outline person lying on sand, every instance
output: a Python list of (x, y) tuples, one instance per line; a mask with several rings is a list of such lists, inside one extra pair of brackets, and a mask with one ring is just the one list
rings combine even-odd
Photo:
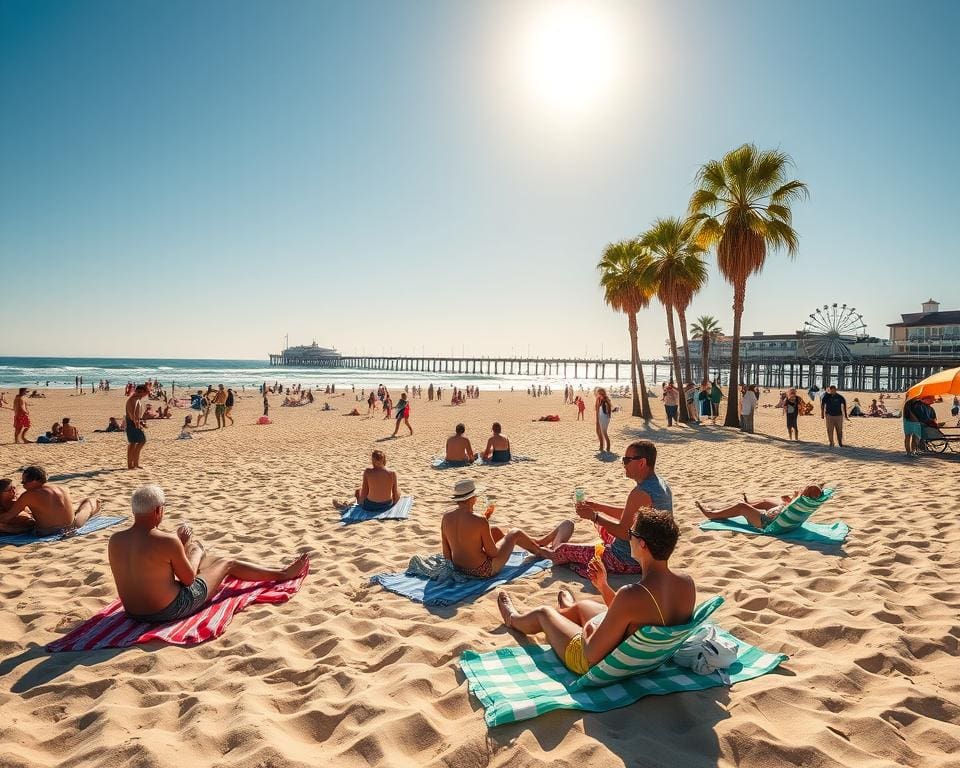
[(462, 466), (466, 466), (474, 462), (476, 458), (469, 440), (464, 436), (465, 428), (464, 424), (460, 423), (455, 426), (455, 435), (448, 438), (446, 442), (445, 451), (445, 459), (448, 464), (455, 467)]
[[(384, 451), (376, 450), (371, 453), (371, 467), (364, 470), (361, 487), (357, 488), (354, 493), (357, 503), (365, 510), (371, 512), (380, 512), (390, 508), (399, 502), (400, 496), (398, 488), (397, 473), (386, 468), (387, 459)], [(339, 509), (347, 509), (351, 504), (334, 500), (334, 506)]]
[(474, 514), (477, 494), (484, 489), (476, 487), (473, 480), (463, 479), (455, 484), (452, 498), (457, 506), (443, 515), (441, 522), (441, 532), (443, 555), (465, 574), (480, 578), (488, 578), (500, 572), (517, 545), (537, 556), (543, 556), (545, 546), (556, 547), (569, 539), (574, 529), (573, 521), (565, 520), (545, 536), (535, 540), (520, 529), (512, 529), (506, 532), (496, 527), (491, 527), (487, 515)]
[(744, 517), (752, 527), (762, 530), (782, 511), (784, 507), (802, 495), (811, 499), (819, 499), (823, 492), (821, 486), (815, 485), (810, 485), (805, 488), (796, 492), (792, 495), (782, 495), (778, 497), (764, 498), (750, 501), (744, 493), (743, 497), (744, 501), (725, 508), (709, 510), (699, 501), (695, 501), (696, 507), (710, 520), (720, 520), (735, 517)]
[[(25, 490), (18, 498), (12, 484), (5, 489), (3, 502), (0, 506), (0, 533), (31, 533), (38, 536), (67, 532), (83, 525), (91, 517), (100, 511), (101, 501), (94, 497), (83, 498), (75, 511), (69, 491), (65, 486), (47, 484), (47, 474), (43, 467), (33, 465), (23, 468), (21, 481)], [(13, 498), (8, 498), (12, 488)]]
[(482, 458), (487, 461), (498, 462), (509, 462), (511, 458), (510, 442), (506, 437), (502, 435), (502, 428), (500, 422), (495, 422), (492, 426), (492, 435), (488, 440), (486, 447), (482, 454)]
[(163, 532), (159, 528), (164, 516), (165, 496), (160, 486), (146, 485), (134, 492), (131, 501), (135, 521), (130, 528), (112, 535), (108, 545), (109, 562), (120, 599), (127, 614), (135, 620), (152, 623), (163, 623), (181, 619), (200, 610), (218, 590), (223, 580), (228, 576), (247, 581), (257, 582), (290, 580), (302, 574), (309, 565), (308, 555), (301, 555), (282, 568), (271, 569), (233, 558), (217, 558), (208, 553), (202, 543), (195, 538), (189, 525), (181, 525), (175, 534)]
[(604, 601), (587, 600), (575, 601), (568, 590), (560, 589), (557, 607), (545, 606), (522, 613), (516, 610), (508, 594), (502, 590), (498, 595), (498, 606), (506, 626), (524, 634), (545, 633), (549, 644), (570, 671), (581, 676), (612, 652), (622, 641), (642, 626), (675, 626), (690, 622), (696, 599), (696, 587), (690, 575), (671, 572), (668, 562), (679, 537), (679, 530), (670, 512), (643, 510), (629, 532), (632, 557), (642, 565), (643, 576), (639, 582), (624, 586), (614, 592), (607, 582), (606, 570), (598, 557), (590, 561), (586, 572)]

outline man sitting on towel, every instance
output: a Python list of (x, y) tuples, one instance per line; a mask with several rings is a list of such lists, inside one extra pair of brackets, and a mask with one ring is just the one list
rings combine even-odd
[(455, 484), (452, 498), (458, 506), (442, 516), (441, 527), (443, 555), (465, 574), (479, 578), (487, 578), (501, 572), (516, 545), (538, 556), (544, 556), (544, 546), (556, 547), (569, 539), (574, 529), (573, 521), (565, 520), (548, 534), (538, 539), (533, 539), (520, 529), (512, 529), (505, 532), (497, 527), (491, 527), (486, 515), (473, 513), (477, 494), (484, 489), (476, 487), (473, 480), (463, 479)]
[(511, 461), (510, 441), (502, 434), (502, 428), (500, 422), (495, 422), (492, 426), (492, 435), (489, 439), (482, 456), (483, 460), (498, 463), (505, 463)]
[(465, 430), (465, 426), (461, 423), (456, 425), (455, 430), (455, 435), (447, 439), (445, 451), (445, 460), (448, 465), (456, 467), (465, 466), (474, 462), (476, 457), (473, 451), (469, 440), (464, 436)]
[(811, 485), (791, 495), (759, 499), (755, 501), (750, 501), (743, 495), (744, 501), (725, 508), (710, 510), (698, 501), (694, 504), (709, 520), (721, 520), (736, 517), (744, 517), (753, 528), (762, 530), (773, 521), (786, 506), (801, 496), (815, 500), (820, 498), (823, 492), (821, 486)]
[(127, 614), (135, 620), (152, 623), (164, 623), (178, 620), (197, 612), (215, 595), (224, 579), (229, 576), (246, 581), (286, 581), (301, 575), (308, 565), (308, 555), (302, 555), (282, 569), (270, 569), (232, 558), (219, 558), (211, 556), (194, 536), (189, 525), (181, 525), (175, 534), (159, 531), (164, 516), (165, 496), (160, 486), (148, 485), (135, 490), (131, 500), (134, 519), (132, 527), (111, 536), (108, 547), (109, 561), (120, 599)]
[[(399, 502), (400, 496), (398, 488), (397, 473), (386, 468), (386, 454), (380, 450), (374, 450), (371, 455), (372, 467), (365, 469), (363, 473), (361, 486), (355, 490), (356, 503), (369, 512), (381, 512), (389, 509)], [(351, 505), (334, 500), (334, 506), (340, 509), (346, 509)]]
[(43, 466), (26, 466), (22, 472), (22, 482), (25, 492), (17, 498), (15, 488), (10, 481), (0, 481), (0, 485), (10, 483), (2, 489), (0, 505), (0, 533), (30, 533), (40, 536), (67, 532), (83, 525), (88, 519), (99, 511), (101, 504), (100, 500), (94, 497), (84, 498), (75, 510), (69, 491), (65, 486), (47, 484), (47, 475)]

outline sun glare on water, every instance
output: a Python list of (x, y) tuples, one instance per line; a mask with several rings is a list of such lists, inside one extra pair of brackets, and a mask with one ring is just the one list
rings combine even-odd
[(529, 21), (520, 48), (522, 78), (530, 96), (543, 106), (560, 113), (575, 114), (591, 108), (609, 94), (617, 78), (619, 65), (618, 36), (614, 20), (604, 13), (599, 3), (571, 1), (546, 5)]

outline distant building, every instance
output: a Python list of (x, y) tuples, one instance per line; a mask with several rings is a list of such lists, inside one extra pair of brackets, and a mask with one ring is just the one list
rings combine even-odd
[[(818, 350), (821, 346), (813, 335), (803, 331), (786, 334), (770, 334), (760, 331), (756, 331), (748, 336), (742, 336), (740, 342), (740, 358), (744, 361), (774, 358), (782, 360), (794, 359), (801, 361), (824, 359), (822, 354)], [(870, 357), (882, 357), (892, 354), (893, 348), (887, 341), (872, 337), (840, 336), (844, 348), (834, 357), (829, 357), (825, 359), (848, 359)], [(719, 361), (729, 361), (732, 350), (732, 337), (724, 336), (710, 344), (709, 354), (711, 366)], [(700, 362), (702, 355), (702, 348), (700, 340), (690, 339), (690, 360)]]
[(895, 354), (915, 356), (933, 356), (944, 357), (960, 355), (960, 310), (940, 311), (939, 302), (930, 299), (923, 303), (921, 312), (901, 315), (901, 322), (889, 324), (890, 332), (890, 339)]

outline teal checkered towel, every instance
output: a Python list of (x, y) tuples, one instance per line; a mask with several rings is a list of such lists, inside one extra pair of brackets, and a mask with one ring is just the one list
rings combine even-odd
[[(557, 708), (605, 711), (628, 705), (645, 696), (705, 689), (725, 684), (724, 676), (717, 672), (701, 676), (669, 660), (682, 644), (723, 601), (716, 597), (698, 607), (691, 622), (681, 627), (643, 627), (580, 678), (567, 669), (550, 646), (540, 645), (507, 648), (481, 654), (466, 650), (459, 659), (471, 691), (485, 708), (485, 721), (490, 727), (533, 718)], [(731, 684), (760, 676), (771, 671), (788, 658), (781, 654), (770, 654), (743, 642), (719, 629), (718, 634), (736, 644), (738, 651), (737, 659), (725, 672)]]

